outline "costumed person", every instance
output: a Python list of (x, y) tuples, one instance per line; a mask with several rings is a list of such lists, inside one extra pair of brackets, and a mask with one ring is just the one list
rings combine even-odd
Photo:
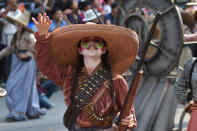
[[(0, 28), (2, 29), (1, 36), (0, 51), (5, 48), (9, 45), (13, 37), (13, 36), (17, 30), (16, 26), (9, 22), (4, 19), (4, 16), (9, 15), (7, 16), (14, 17), (15, 17), (21, 14), (21, 12), (18, 8), (18, 4), (16, 0), (8, 0), (4, 3), (6, 3), (6, 8), (4, 8), (0, 9), (0, 23), (2, 27)], [(6, 82), (10, 72), (11, 58), (11, 56), (6, 56), (8, 57), (4, 57), (1, 61), (0, 59), (0, 82), (6, 83), (4, 82)]]
[(28, 28), (28, 24), (30, 16), (30, 13), (25, 10), (22, 14), (17, 17), (12, 18), (14, 17), (6, 16), (5, 18), (6, 20), (16, 24), (17, 28), (17, 32), (14, 35), (10, 45), (4, 49), (0, 52), (0, 59), (11, 54), (12, 54), (12, 58), (11, 71), (6, 84), (7, 95), (6, 96), (6, 103), (8, 107), (9, 111), (9, 113), (7, 117), (6, 116), (7, 121), (17, 121), (26, 120), (29, 118), (37, 118), (41, 115), (43, 115), (46, 113), (46, 109), (40, 109), (39, 104), (39, 99), (36, 84), (36, 74), (37, 70), (35, 61), (33, 57), (34, 51), (34, 45), (36, 41), (32, 30)]
[[(186, 104), (188, 100), (189, 102), (188, 107), (186, 111), (187, 111), (192, 114), (191, 115), (190, 121), (188, 127), (188, 131), (196, 131), (197, 129), (196, 120), (197, 122), (197, 88), (196, 84), (197, 80), (197, 66), (196, 62), (197, 62), (195, 57), (190, 57), (184, 64), (184, 68), (182, 74), (176, 80), (176, 88), (175, 86), (177, 97), (181, 104)], [(185, 42), (190, 41), (196, 41), (197, 39), (197, 33), (193, 34), (189, 34), (191, 35), (184, 34), (184, 40)]]
[[(32, 19), (39, 30), (35, 34), (37, 41), (35, 46), (36, 52), (35, 56), (39, 70), (56, 84), (62, 86), (66, 105), (68, 108), (64, 116), (64, 124), (70, 131), (83, 131), (112, 130), (116, 130), (112, 125), (115, 117), (120, 111), (127, 93), (128, 91), (128, 87), (125, 80), (120, 74), (130, 67), (134, 60), (135, 60), (138, 48), (138, 38), (136, 33), (129, 29), (123, 27), (97, 24), (82, 24), (70, 25), (56, 29), (52, 33), (48, 33), (48, 30), (51, 23), (48, 16), (39, 14), (39, 18), (37, 22), (33, 17)], [(132, 128), (136, 127), (136, 119), (133, 105), (130, 110), (129, 115), (121, 119), (121, 124), (127, 126), (128, 128)]]
[[(175, 86), (177, 97), (181, 104), (186, 104), (188, 100), (190, 102), (188, 103), (186, 111), (192, 114), (191, 115), (190, 121), (188, 127), (188, 131), (196, 131), (197, 129), (196, 120), (197, 122), (197, 84), (196, 86), (197, 78), (197, 65), (195, 59), (197, 58), (193, 57), (191, 58), (190, 58), (185, 62), (183, 71), (181, 75), (181, 76), (176, 79), (176, 88)], [(188, 92), (192, 91), (191, 94)], [(191, 97), (190, 99), (188, 98)], [(191, 71), (191, 75), (190, 73)], [(195, 67), (192, 67), (193, 66)]]

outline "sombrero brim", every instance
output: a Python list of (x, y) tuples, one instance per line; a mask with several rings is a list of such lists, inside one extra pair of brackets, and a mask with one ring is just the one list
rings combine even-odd
[(5, 19), (9, 22), (15, 24), (19, 24), (28, 31), (32, 33), (33, 33), (35, 32), (31, 29), (25, 24), (20, 21), (9, 16), (5, 16), (4, 19)]
[(129, 29), (122, 27), (112, 25), (90, 24), (78, 24), (74, 25), (70, 25), (56, 29), (51, 34), (52, 36), (50, 42), (50, 52), (52, 56), (57, 63), (61, 65), (68, 65), (66, 64), (76, 65), (78, 60), (78, 51), (77, 46), (80, 40), (85, 37), (90, 36), (97, 36), (103, 38), (107, 44), (108, 54), (108, 61), (112, 68), (112, 71), (118, 73), (122, 73), (131, 66), (131, 65), (134, 61), (136, 57), (138, 46), (139, 41), (136, 33), (133, 31)]

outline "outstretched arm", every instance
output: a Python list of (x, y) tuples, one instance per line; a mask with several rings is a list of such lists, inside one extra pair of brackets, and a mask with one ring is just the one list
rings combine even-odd
[(67, 68), (69, 67), (57, 65), (53, 58), (51, 56), (49, 52), (50, 37), (51, 37), (50, 33), (48, 33), (48, 30), (50, 26), (51, 22), (51, 21), (48, 16), (47, 17), (45, 12), (43, 15), (39, 14), (38, 17), (38, 21), (36, 21), (33, 17), (32, 19), (38, 30), (39, 31), (35, 33), (35, 36), (37, 40), (35, 47), (36, 52), (35, 57), (37, 64), (39, 70), (50, 79), (54, 81), (57, 85), (63, 85), (64, 79), (68, 73)]

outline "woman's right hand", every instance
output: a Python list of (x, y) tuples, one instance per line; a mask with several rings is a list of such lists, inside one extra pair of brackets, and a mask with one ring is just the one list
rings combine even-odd
[(32, 18), (33, 23), (35, 24), (38, 30), (38, 34), (40, 35), (44, 35), (48, 33), (49, 28), (52, 22), (53, 21), (49, 20), (49, 17), (45, 15), (47, 14), (45, 12), (42, 16), (39, 12), (38, 17), (38, 21), (35, 20), (35, 18)]

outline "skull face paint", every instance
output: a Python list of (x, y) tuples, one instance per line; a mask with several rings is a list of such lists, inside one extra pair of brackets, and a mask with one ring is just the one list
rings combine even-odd
[[(86, 49), (90, 50), (91, 49), (96, 49), (94, 50), (100, 49), (102, 51), (104, 46), (103, 41), (101, 38), (97, 37), (86, 37), (82, 39), (81, 42), (81, 51), (85, 50)], [(95, 48), (90, 48), (93, 47)]]

